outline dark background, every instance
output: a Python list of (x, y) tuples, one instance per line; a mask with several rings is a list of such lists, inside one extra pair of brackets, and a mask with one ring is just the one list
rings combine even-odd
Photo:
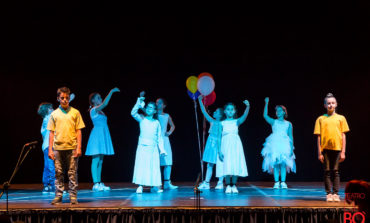
[[(43, 160), (40, 129), (42, 120), (37, 114), (38, 105), (43, 101), (52, 102), (57, 108), (56, 93), (57, 87), (68, 86), (77, 98), (70, 104), (81, 112), (86, 125), (83, 131), (83, 154), (92, 125), (88, 110), (88, 95), (92, 92), (100, 92), (103, 97), (114, 87), (119, 87), (122, 93), (114, 94), (109, 105), (105, 110), (116, 154), (105, 158), (102, 177), (104, 182), (131, 182), (139, 128), (137, 123), (130, 117), (130, 111), (140, 91), (145, 90), (149, 101), (163, 96), (168, 102), (167, 112), (171, 115), (176, 125), (176, 130), (170, 138), (173, 151), (173, 181), (194, 181), (200, 170), (193, 103), (186, 93), (185, 81), (187, 77), (209, 71), (215, 78), (217, 99), (211, 110), (230, 102), (236, 103), (240, 115), (245, 110), (241, 100), (248, 99), (251, 104), (250, 114), (239, 130), (243, 144), (250, 176), (241, 181), (272, 181), (272, 176), (261, 172), (262, 158), (260, 153), (264, 140), (272, 130), (262, 117), (265, 96), (270, 96), (270, 116), (274, 115), (274, 105), (279, 104), (286, 105), (294, 130), (294, 139), (297, 168), (297, 174), (288, 174), (288, 181), (322, 181), (322, 166), (317, 159), (316, 137), (312, 136), (315, 119), (324, 113), (323, 100), (328, 92), (334, 93), (338, 102), (338, 113), (346, 117), (351, 130), (347, 135), (347, 158), (341, 166), (341, 180), (360, 179), (369, 180), (369, 161), (368, 134), (370, 107), (370, 81), (369, 72), (370, 58), (369, 3), (364, 1), (349, 4), (284, 6), (250, 6), (246, 11), (227, 14), (200, 10), (192, 13), (174, 13), (170, 15), (159, 13), (128, 13), (115, 6), (82, 5), (71, 8), (25, 6), (19, 8), (2, 21), (1, 61), (0, 66), (2, 89), (1, 99), (3, 128), (0, 161), (0, 182), (6, 180), (10, 175), (23, 143), (38, 140), (40, 145), (30, 153), (13, 183), (41, 183)], [(79, 165), (79, 182), (91, 182), (90, 157), (82, 156)]]

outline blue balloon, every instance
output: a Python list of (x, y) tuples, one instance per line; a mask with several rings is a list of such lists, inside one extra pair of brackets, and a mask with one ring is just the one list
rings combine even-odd
[(187, 91), (187, 92), (190, 98), (194, 100), (195, 100), (199, 97), (200, 93), (201, 92), (197, 91), (194, 93), (193, 93), (188, 90)]

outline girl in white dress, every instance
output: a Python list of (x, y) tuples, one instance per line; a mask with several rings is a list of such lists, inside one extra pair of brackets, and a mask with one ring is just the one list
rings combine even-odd
[(111, 98), (112, 94), (116, 92), (120, 92), (119, 88), (113, 88), (105, 98), (103, 102), (99, 93), (91, 93), (89, 97), (90, 109), (90, 116), (94, 126), (91, 131), (86, 150), (85, 155), (92, 156), (91, 168), (91, 172), (94, 184), (92, 190), (97, 191), (110, 190), (110, 187), (105, 186), (101, 181), (101, 177), (102, 169), (103, 159), (105, 155), (114, 155), (114, 151), (110, 134), (107, 122), (107, 116), (103, 113), (103, 109), (107, 106)]
[[(172, 152), (171, 145), (169, 140), (169, 136), (172, 134), (175, 129), (175, 126), (173, 121), (171, 117), (168, 113), (164, 113), (164, 110), (167, 105), (167, 103), (163, 98), (159, 98), (156, 100), (156, 104), (158, 111), (158, 119), (161, 125), (162, 131), (162, 135), (164, 143), (164, 150), (166, 151), (167, 155), (165, 156), (161, 156), (160, 161), (160, 165), (163, 166), (164, 183), (163, 188), (166, 189), (176, 189), (179, 187), (172, 185), (170, 178), (173, 161), (172, 158)], [(169, 131), (168, 129), (168, 124), (170, 127)]]
[[(294, 148), (293, 143), (293, 128), (290, 122), (285, 120), (287, 117), (287, 110), (284, 106), (280, 105), (276, 106), (276, 115), (277, 119), (274, 119), (268, 116), (268, 107), (269, 99), (270, 98), (266, 97), (264, 111), (263, 115), (266, 121), (271, 125), (272, 129), (272, 134), (268, 137), (267, 137), (262, 150), (261, 153), (264, 158), (262, 166), (263, 171), (267, 172), (271, 174), (273, 173), (275, 182), (273, 188), (277, 189), (281, 188), (284, 189), (288, 188), (286, 182), (286, 173), (291, 171), (296, 173), (295, 156), (293, 152)], [(279, 175), (281, 178), (281, 183), (279, 180)]]
[(225, 176), (226, 185), (227, 185), (225, 193), (238, 193), (236, 185), (238, 176), (243, 177), (249, 176), (248, 174), (244, 152), (242, 143), (238, 134), (238, 128), (246, 119), (248, 115), (250, 109), (250, 105), (248, 101), (244, 99), (243, 103), (247, 106), (242, 116), (239, 118), (236, 117), (236, 108), (234, 104), (230, 103), (226, 104), (224, 108), (224, 112), (226, 116), (225, 120), (221, 122), (222, 126), (221, 151), (224, 157), (223, 162), (219, 159), (217, 160), (216, 169), (216, 176), (219, 177)]
[[(199, 96), (198, 98), (201, 110), (204, 115), (206, 119), (210, 124), (209, 133), (203, 154), (203, 161), (207, 163), (207, 168), (205, 180), (199, 185), (198, 189), (210, 189), (210, 180), (212, 176), (213, 168), (217, 162), (218, 156), (222, 162), (223, 158), (223, 154), (221, 152), (221, 142), (222, 128), (221, 121), (223, 118), (223, 113), (224, 113), (222, 108), (217, 108), (213, 114), (213, 118), (208, 114), (202, 102), (203, 96)], [(222, 175), (219, 179), (215, 189), (224, 189), (223, 181), (224, 177)]]
[[(132, 117), (139, 122), (140, 128), (140, 133), (136, 155), (133, 178), (133, 183), (137, 184), (139, 185), (135, 193), (143, 193), (143, 186), (151, 186), (153, 191), (160, 193), (164, 191), (160, 188), (162, 184), (161, 182), (160, 161), (160, 155), (166, 155), (164, 148), (161, 126), (157, 118), (157, 110), (155, 102), (149, 102), (145, 109), (144, 97), (144, 92), (142, 92), (131, 112)], [(146, 113), (143, 115), (138, 113), (138, 109), (144, 109)]]

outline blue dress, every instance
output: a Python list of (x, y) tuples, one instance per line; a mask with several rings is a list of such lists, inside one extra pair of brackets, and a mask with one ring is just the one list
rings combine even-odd
[(215, 164), (217, 163), (218, 151), (219, 145), (220, 147), (221, 136), (217, 136), (218, 133), (222, 127), (221, 124), (222, 123), (218, 121), (210, 122), (209, 135), (207, 139), (203, 155), (203, 161), (209, 163)]
[(85, 155), (91, 156), (96, 155), (114, 155), (114, 151), (110, 134), (107, 122), (107, 118), (103, 113), (97, 112), (95, 107), (91, 109), (90, 114), (94, 126), (90, 134), (86, 150)]

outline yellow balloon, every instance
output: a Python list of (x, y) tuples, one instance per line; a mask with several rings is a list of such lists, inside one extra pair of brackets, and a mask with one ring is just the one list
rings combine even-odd
[(197, 90), (197, 86), (198, 78), (195, 76), (191, 76), (187, 78), (186, 83), (187, 88), (191, 93), (195, 93)]

